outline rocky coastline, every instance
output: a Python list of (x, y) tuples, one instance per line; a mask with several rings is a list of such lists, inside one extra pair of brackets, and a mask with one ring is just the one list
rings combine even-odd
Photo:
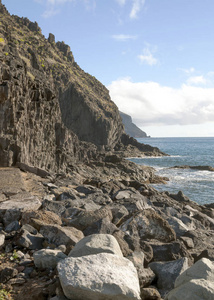
[(168, 179), (156, 176), (153, 168), (134, 164), (126, 157), (155, 156), (168, 155), (156, 148), (142, 144), (126, 134), (118, 109), (110, 97), (107, 89), (95, 78), (82, 70), (75, 61), (69, 46), (62, 42), (56, 42), (53, 33), (46, 39), (37, 23), (17, 16), (11, 16), (0, 0), (0, 200), (0, 300), (23, 300), (147, 300), (164, 299), (168, 300), (203, 299), (212, 300), (214, 295), (213, 279), (214, 275), (214, 204), (200, 206), (187, 198), (181, 191), (176, 194), (156, 191), (150, 184), (164, 182)]
[[(193, 202), (180, 192), (176, 195), (157, 191), (149, 185), (152, 172), (147, 170), (140, 170), (145, 179), (132, 179), (132, 173), (123, 178), (113, 175), (114, 179), (108, 176), (102, 171), (96, 180), (88, 177), (89, 169), (82, 167), (70, 174), (48, 174), (45, 178), (29, 172), (24, 172), (17, 168), (0, 168), (1, 181), (0, 186), (0, 241), (1, 253), (0, 280), (2, 290), (11, 295), (11, 299), (17, 300), (32, 299), (49, 299), (53, 300), (82, 299), (182, 299), (180, 289), (187, 294), (186, 299), (196, 299), (194, 295), (204, 294), (205, 299), (212, 299), (214, 290), (211, 278), (214, 273), (214, 253), (213, 249), (214, 237), (213, 205), (201, 206)], [(184, 279), (186, 270), (193, 270), (191, 274), (192, 278)], [(93, 171), (100, 172), (93, 167)]]

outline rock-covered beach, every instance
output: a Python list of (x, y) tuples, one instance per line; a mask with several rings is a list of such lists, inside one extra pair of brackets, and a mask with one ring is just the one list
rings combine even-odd
[[(17, 168), (1, 168), (0, 172), (1, 178), (1, 200), (0, 204), (1, 228), (0, 240), (1, 246), (1, 257), (0, 275), (1, 287), (11, 292), (13, 299), (182, 299), (185, 293), (187, 299), (213, 299), (213, 260), (214, 226), (212, 205), (200, 206), (186, 198), (181, 191), (175, 195), (158, 192), (142, 181), (128, 181), (114, 180), (84, 183), (85, 179), (77, 172), (72, 175), (58, 174), (44, 178), (32, 173), (21, 171)], [(186, 270), (193, 270), (190, 277), (184, 275)]]
[(56, 42), (52, 33), (47, 40), (42, 34), (40, 27), (28, 19), (10, 15), (0, 1), (0, 201), (0, 299), (29, 300), (66, 300), (125, 300), (164, 299), (168, 300), (203, 299), (213, 300), (214, 294), (213, 280), (214, 276), (214, 204), (199, 205), (186, 197), (181, 191), (176, 194), (156, 191), (150, 184), (164, 182), (168, 179), (156, 176), (153, 168), (137, 165), (124, 158), (138, 156), (158, 156), (167, 155), (158, 149), (138, 142), (126, 134), (118, 109), (110, 97), (107, 89), (92, 76), (84, 72), (76, 63), (69, 46), (62, 42)]

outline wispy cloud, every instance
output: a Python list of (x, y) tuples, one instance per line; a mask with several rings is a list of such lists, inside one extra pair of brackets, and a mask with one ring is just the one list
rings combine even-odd
[(132, 19), (136, 19), (138, 14), (141, 10), (145, 4), (145, 0), (133, 0), (133, 4), (130, 14), (130, 18)]
[(117, 35), (113, 35), (112, 38), (118, 41), (122, 41), (122, 42), (130, 40), (134, 40), (138, 38), (137, 37), (136, 35), (130, 35), (121, 34)]
[(202, 76), (193, 76), (188, 78), (187, 83), (187, 84), (192, 85), (198, 85), (203, 84), (203, 85), (207, 84), (207, 80), (204, 76), (200, 75)]
[(177, 69), (185, 73), (185, 74), (189, 74), (187, 75), (194, 73), (196, 71), (194, 67), (191, 67), (187, 69), (181, 68), (179, 68)]
[(150, 65), (150, 66), (155, 65), (158, 63), (158, 59), (156, 59), (153, 55), (154, 51), (155, 53), (156, 51), (155, 47), (154, 49), (149, 49), (151, 48), (149, 44), (143, 49), (142, 54), (138, 55), (139, 61), (140, 59), (141, 63), (144, 63)]
[(56, 15), (60, 12), (58, 9), (54, 9), (53, 7), (51, 8), (50, 8), (44, 11), (44, 14), (43, 12), (42, 17), (47, 18), (48, 18), (52, 17)]
[[(45, 6), (46, 8), (43, 14), (41, 15), (45, 18), (49, 18), (52, 17), (60, 12), (60, 9), (63, 4), (70, 2), (75, 2), (75, 0), (43, 0), (45, 1), (39, 0), (33, 0), (36, 2), (41, 4)], [(96, 0), (77, 0), (80, 2), (84, 3), (85, 8), (88, 10), (94, 10), (96, 7)]]
[(147, 0), (114, 0), (122, 7), (129, 3), (130, 3), (131, 7), (131, 9), (129, 15), (130, 19), (136, 19), (138, 17), (138, 13), (142, 10), (145, 4), (145, 1)]
[(179, 125), (184, 125), (201, 124), (209, 122), (214, 122), (214, 88), (198, 87), (184, 84), (179, 88), (177, 89), (161, 85), (156, 82), (133, 82), (128, 78), (120, 79), (111, 83), (108, 87), (112, 99), (118, 106), (120, 110), (132, 116), (138, 126)]

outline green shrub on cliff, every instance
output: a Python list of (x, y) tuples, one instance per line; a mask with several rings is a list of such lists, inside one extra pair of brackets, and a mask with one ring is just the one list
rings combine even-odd
[(5, 290), (6, 289), (1, 289), (1, 286), (0, 288), (0, 300), (13, 300), (10, 293)]

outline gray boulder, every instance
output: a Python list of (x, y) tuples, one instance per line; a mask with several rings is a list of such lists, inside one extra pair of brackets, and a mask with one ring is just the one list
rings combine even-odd
[(4, 201), (5, 202), (0, 202), (0, 215), (3, 215), (3, 221), (5, 226), (9, 225), (12, 222), (20, 219), (21, 217), (22, 212), (29, 210), (37, 210), (41, 207), (41, 203), (39, 199), (35, 196), (28, 195), (28, 198), (27, 196), (23, 198), (21, 196), (17, 195), (17, 196), (10, 200)]
[(195, 226), (194, 225), (190, 226), (188, 226), (179, 219), (176, 217), (172, 217), (167, 219), (168, 222), (174, 230), (176, 234), (177, 238), (178, 238), (186, 233), (187, 231), (195, 229)]
[(54, 249), (56, 250), (46, 249), (41, 249), (41, 250), (34, 252), (33, 256), (34, 258), (34, 263), (37, 268), (47, 268), (54, 269), (57, 265), (57, 264), (61, 259), (65, 259), (67, 256), (60, 250)]
[(84, 238), (75, 245), (75, 246), (70, 252), (68, 256), (71, 257), (77, 257), (94, 254), (103, 253), (109, 253), (117, 255), (121, 257), (123, 257), (120, 247), (116, 239), (112, 235), (108, 234), (94, 234)]
[(163, 219), (160, 215), (151, 209), (145, 209), (145, 210), (137, 214), (136, 214), (121, 225), (121, 230), (130, 234), (134, 231), (135, 228), (137, 228), (140, 238), (145, 240), (146, 239), (156, 239), (163, 242), (168, 242), (174, 240), (175, 240), (175, 233), (167, 221)]
[(181, 274), (175, 281), (175, 288), (166, 296), (165, 300), (205, 300), (203, 299), (210, 300), (214, 300), (214, 263), (207, 259), (203, 258), (197, 262), (192, 266)]
[(94, 255), (90, 255), (76, 258), (72, 257), (67, 258), (58, 263), (57, 267), (59, 275), (60, 282), (65, 295), (68, 299), (83, 300), (140, 300), (140, 290), (137, 272), (133, 264), (128, 259), (107, 253), (101, 253)]
[(162, 296), (169, 292), (170, 290), (174, 288), (174, 284), (177, 277), (188, 268), (188, 259), (186, 258), (182, 258), (177, 260), (168, 262), (154, 262), (149, 264), (149, 266), (155, 274), (157, 277), (157, 287), (161, 290), (161, 294)]
[(36, 210), (40, 208), (41, 204), (40, 200), (35, 196), (30, 196), (23, 199), (19, 199), (18, 195), (16, 196), (18, 197), (11, 200), (8, 200), (0, 203), (0, 211), (5, 210), (17, 210), (21, 211), (32, 210)]
[(24, 229), (20, 238), (18, 239), (17, 243), (18, 245), (24, 247), (22, 248), (32, 249), (30, 250), (42, 249), (43, 247), (44, 237), (40, 234), (39, 233), (35, 235), (30, 233), (26, 230)]
[(84, 237), (83, 233), (79, 230), (73, 227), (63, 227), (58, 225), (54, 225), (48, 224), (47, 225), (43, 225), (40, 230), (40, 232), (44, 237), (44, 238), (48, 240), (49, 243), (52, 243), (56, 245), (56, 246), (65, 245), (69, 245), (73, 246), (78, 242)]
[(88, 227), (83, 231), (84, 235), (86, 236), (94, 234), (109, 234), (113, 235), (114, 233), (114, 232), (118, 231), (118, 230), (117, 226), (110, 221), (108, 217), (101, 219), (95, 222)]
[(20, 228), (19, 222), (17, 220), (12, 222), (6, 226), (5, 231), (6, 232), (18, 231)]
[(84, 230), (91, 225), (99, 220), (104, 218), (108, 218), (111, 222), (113, 218), (111, 210), (108, 206), (107, 206), (100, 209), (93, 211), (86, 211), (79, 214), (78, 217), (71, 219), (67, 224), (76, 228), (80, 230)]

